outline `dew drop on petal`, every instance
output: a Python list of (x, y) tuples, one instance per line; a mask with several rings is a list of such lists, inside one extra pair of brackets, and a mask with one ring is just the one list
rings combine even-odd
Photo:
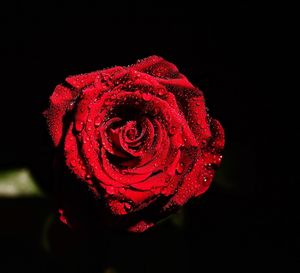
[(111, 186), (108, 186), (106, 189), (107, 193), (113, 195), (111, 194), (115, 194), (115, 188)]
[(61, 209), (58, 210), (59, 214), (59, 218), (61, 222), (67, 225), (68, 223), (66, 217), (64, 215), (64, 211)]
[(206, 185), (208, 184), (208, 180), (207, 177), (203, 177), (203, 184)]
[(81, 132), (83, 128), (83, 122), (77, 122), (76, 121), (75, 126), (76, 131)]
[(126, 190), (123, 188), (119, 188), (118, 190), (120, 194), (124, 194)]
[(133, 206), (129, 203), (125, 202), (124, 205), (125, 210), (129, 211), (132, 207)]
[(163, 188), (161, 191), (162, 194), (167, 196), (168, 195), (170, 194), (170, 190), (167, 188)]
[(158, 95), (162, 96), (162, 94), (163, 96), (166, 92), (164, 88), (159, 88), (158, 91)]
[(179, 174), (181, 174), (183, 172), (184, 168), (184, 164), (181, 162), (180, 164), (179, 162), (176, 168), (176, 172)]
[(101, 119), (98, 115), (98, 117), (96, 117), (94, 123), (95, 127), (99, 127), (101, 124)]
[(73, 159), (71, 162), (71, 166), (75, 167), (77, 165), (76, 160)]
[(172, 126), (169, 130), (169, 133), (172, 135), (174, 135), (176, 131), (176, 127)]
[(146, 93), (143, 93), (142, 96), (143, 100), (148, 101), (150, 101), (151, 97), (151, 95)]
[(159, 108), (157, 106), (153, 108), (153, 114), (156, 115), (159, 113)]
[(154, 187), (156, 188), (152, 188), (151, 190), (153, 193), (153, 194), (157, 195), (161, 193), (161, 189), (158, 187)]

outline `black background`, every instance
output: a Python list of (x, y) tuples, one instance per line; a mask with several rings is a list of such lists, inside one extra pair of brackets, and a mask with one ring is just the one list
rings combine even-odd
[[(299, 244), (297, 197), (295, 168), (298, 157), (291, 157), (294, 145), (299, 135), (295, 129), (292, 135), (288, 131), (296, 126), (290, 118), (293, 111), (289, 90), (278, 93), (272, 84), (280, 82), (281, 73), (273, 74), (274, 70), (285, 70), (278, 62), (286, 52), (280, 45), (285, 38), (282, 34), (281, 13), (274, 14), (271, 6), (265, 7), (245, 3), (235, 4), (203, 4), (154, 2), (90, 3), (85, 1), (64, 3), (50, 1), (31, 4), (27, 1), (21, 4), (14, 2), (1, 7), (1, 110), (1, 143), (0, 170), (27, 166), (50, 197), (46, 199), (0, 199), (0, 272), (51, 272), (59, 270), (63, 272), (104, 272), (105, 268), (113, 267), (119, 272), (213, 272), (217, 270), (239, 272), (297, 272)], [(52, 146), (42, 114), (48, 103), (48, 99), (55, 86), (69, 75), (88, 72), (116, 65), (126, 65), (153, 54), (161, 56), (177, 65), (181, 72), (204, 92), (211, 115), (221, 121), (226, 133), (226, 144), (223, 163), (211, 188), (201, 199), (186, 205), (184, 226), (179, 228), (167, 223), (142, 235), (112, 234), (86, 241), (74, 239), (63, 227), (52, 228), (51, 251), (47, 252), (41, 245), (40, 241), (45, 219), (55, 209), (51, 198), (52, 184)]]

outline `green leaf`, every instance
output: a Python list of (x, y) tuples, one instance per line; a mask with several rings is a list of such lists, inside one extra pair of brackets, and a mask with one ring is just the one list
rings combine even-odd
[(180, 229), (184, 228), (185, 222), (185, 215), (184, 210), (182, 207), (181, 209), (174, 213), (173, 213), (165, 218), (164, 218), (159, 221), (158, 221), (157, 225), (163, 225), (167, 224), (168, 225), (170, 224), (175, 227), (179, 229)]
[(0, 173), (0, 198), (8, 198), (29, 197), (40, 197), (44, 196), (41, 190), (36, 183), (33, 177), (28, 169), (22, 168), (23, 169), (18, 169), (2, 171)]
[(185, 221), (185, 217), (184, 210), (182, 207), (180, 210), (173, 215), (172, 214), (171, 221), (173, 224), (175, 226), (180, 229), (182, 229), (184, 227)]

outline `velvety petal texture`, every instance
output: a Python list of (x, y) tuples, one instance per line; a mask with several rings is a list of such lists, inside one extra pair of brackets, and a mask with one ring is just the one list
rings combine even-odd
[[(207, 190), (213, 178), (216, 168), (221, 162), (221, 155), (224, 145), (224, 132), (220, 123), (207, 114), (203, 94), (198, 88), (193, 86), (184, 75), (180, 73), (175, 65), (157, 56), (151, 56), (127, 67), (119, 66), (90, 73), (66, 78), (65, 82), (57, 86), (50, 98), (50, 106), (45, 112), (53, 143), (62, 156), (62, 161), (76, 178), (72, 183), (80, 183), (90, 190), (93, 201), (104, 208), (105, 214), (99, 216), (109, 215), (110, 220), (123, 219), (121, 227), (133, 232), (142, 232), (152, 226), (159, 220), (183, 205), (189, 200), (202, 194)], [(71, 226), (76, 213), (72, 213), (72, 205), (65, 203), (60, 209), (60, 219)]]

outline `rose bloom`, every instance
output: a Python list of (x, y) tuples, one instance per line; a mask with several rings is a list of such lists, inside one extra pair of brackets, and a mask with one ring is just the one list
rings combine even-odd
[[(175, 65), (157, 56), (151, 56), (127, 67), (118, 66), (90, 73), (67, 77), (64, 83), (58, 85), (50, 98), (50, 106), (45, 112), (51, 136), (57, 151), (56, 168), (62, 170), (59, 180), (60, 217), (62, 221), (72, 227), (80, 226), (82, 220), (77, 219), (99, 218), (101, 223), (135, 232), (142, 232), (152, 226), (158, 221), (184, 205), (187, 201), (204, 193), (211, 184), (216, 168), (220, 164), (222, 151), (224, 146), (224, 132), (219, 122), (208, 115), (202, 91), (190, 83), (186, 77), (179, 72)], [(83, 210), (86, 200), (93, 204), (93, 213), (89, 210)], [(87, 192), (88, 197), (82, 198), (77, 194), (81, 191)], [(79, 191), (72, 190), (72, 185), (80, 185)]]

